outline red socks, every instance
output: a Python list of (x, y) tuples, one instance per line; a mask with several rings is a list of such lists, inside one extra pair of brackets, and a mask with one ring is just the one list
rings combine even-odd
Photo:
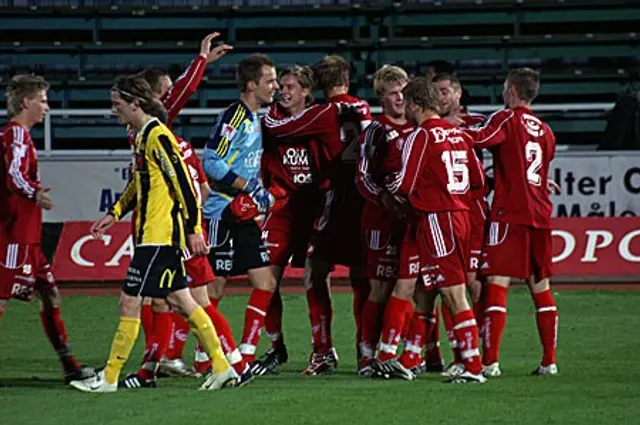
[(153, 339), (154, 316), (151, 304), (143, 304), (141, 308), (141, 323), (145, 337), (145, 344), (148, 345), (149, 341)]
[(245, 322), (241, 345), (240, 346), (240, 352), (247, 362), (252, 363), (255, 359), (256, 347), (259, 341), (261, 332), (264, 326), (265, 318), (273, 293), (266, 291), (254, 288), (252, 292), (245, 311)]
[(177, 312), (172, 312), (173, 325), (173, 329), (166, 355), (168, 360), (181, 359), (183, 356), (183, 352), (190, 329), (189, 325), (183, 317)]
[(139, 376), (143, 379), (150, 379), (155, 376), (159, 362), (167, 351), (172, 334), (173, 326), (172, 312), (153, 312), (153, 337), (147, 341), (142, 367), (138, 371)]
[(282, 329), (282, 321), (283, 307), (281, 295), (279, 289), (276, 289), (271, 299), (265, 320), (265, 331), (274, 348), (284, 344)]
[(542, 366), (546, 366), (556, 363), (557, 330), (558, 322), (558, 316), (557, 307), (550, 289), (540, 293), (532, 294), (537, 311), (536, 318), (539, 335), (543, 348), (543, 353)]
[(482, 364), (480, 360), (480, 354), (478, 346), (478, 327), (471, 309), (456, 314), (453, 318), (454, 325), (453, 329), (458, 345), (461, 357), (467, 371), (476, 375), (482, 373)]
[(396, 357), (396, 353), (406, 318), (406, 312), (413, 307), (411, 300), (406, 300), (393, 296), (391, 296), (387, 304), (384, 315), (384, 324), (380, 341), (378, 358), (382, 363)]
[(368, 279), (358, 278), (351, 281), (353, 297), (353, 312), (356, 330), (356, 342), (361, 340), (362, 334), (362, 314), (369, 295), (370, 289)]
[(507, 296), (507, 288), (490, 283), (486, 287), (486, 292), (483, 330), (484, 334), (483, 343), (483, 364), (488, 366), (494, 363), (498, 362), (500, 345), (506, 321), (507, 309), (506, 310)]
[[(327, 291), (320, 291), (310, 288), (306, 292), (309, 309), (309, 316), (311, 324), (313, 347), (313, 352), (323, 354), (328, 352), (333, 345), (331, 331), (331, 325), (333, 313), (330, 296)], [(318, 292), (322, 292), (321, 296)]]
[(40, 313), (41, 322), (45, 333), (59, 357), (66, 375), (72, 373), (81, 367), (79, 363), (73, 356), (70, 348), (68, 344), (68, 339), (64, 322), (60, 314), (60, 309), (57, 307), (42, 311)]
[(232, 367), (241, 375), (244, 371), (246, 364), (235, 343), (229, 323), (223, 314), (212, 305), (208, 305), (204, 310), (210, 318), (213, 324), (221, 344), (222, 350)]
[(367, 300), (362, 311), (361, 322), (362, 329), (361, 331), (360, 348), (363, 358), (372, 359), (374, 358), (375, 350), (380, 337), (384, 312), (385, 304)]
[(425, 359), (428, 365), (442, 364), (443, 362), (440, 349), (440, 336), (439, 329), (440, 323), (438, 310), (437, 307), (435, 313), (431, 312), (425, 314), (426, 319), (425, 322), (426, 329), (425, 330), (425, 337), (424, 341), (426, 342), (425, 349)]
[(457, 364), (463, 363), (458, 346), (458, 342), (456, 338), (455, 332), (453, 331), (454, 323), (453, 318), (447, 306), (442, 302), (441, 308), (442, 316), (445, 327), (447, 334), (448, 339), (453, 353), (453, 362)]
[(410, 369), (419, 365), (422, 361), (422, 349), (428, 337), (429, 327), (428, 314), (419, 311), (415, 311), (409, 323), (409, 329), (406, 335), (403, 354), (401, 355), (399, 360), (402, 365)]

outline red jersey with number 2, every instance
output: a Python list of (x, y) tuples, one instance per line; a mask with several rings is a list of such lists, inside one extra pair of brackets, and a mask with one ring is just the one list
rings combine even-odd
[(547, 187), (549, 166), (555, 154), (555, 137), (549, 126), (538, 118), (528, 107), (517, 107), (512, 109), (504, 109), (493, 114), (482, 128), (466, 130), (475, 135), (477, 148), (492, 148), (495, 186), (491, 210), (490, 220), (530, 226), (538, 228), (551, 228), (552, 205)]

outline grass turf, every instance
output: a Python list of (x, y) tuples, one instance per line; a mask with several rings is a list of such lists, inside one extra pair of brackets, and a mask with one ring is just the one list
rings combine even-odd
[[(514, 288), (510, 293), (509, 313), (502, 351), (503, 376), (482, 385), (445, 385), (439, 376), (424, 376), (413, 382), (369, 380), (355, 376), (354, 330), (350, 294), (335, 294), (334, 340), (340, 356), (339, 372), (330, 376), (304, 377), (298, 375), (308, 360), (310, 336), (305, 298), (299, 295), (286, 295), (284, 324), (290, 359), (279, 376), (259, 378), (246, 388), (215, 392), (196, 392), (199, 380), (171, 378), (161, 379), (157, 390), (122, 390), (115, 394), (96, 395), (79, 393), (62, 385), (59, 365), (41, 329), (36, 304), (12, 302), (0, 324), (0, 402), (3, 425), (24, 424), (183, 424), (200, 422), (221, 424), (330, 424), (351, 422), (357, 424), (449, 423), (462, 425), (473, 424), (636, 424), (640, 413), (640, 372), (636, 362), (640, 347), (640, 338), (635, 328), (640, 292), (608, 292), (604, 291), (560, 292), (556, 297), (560, 313), (558, 362), (560, 370), (559, 377), (528, 377), (541, 358), (532, 304), (526, 291)], [(117, 297), (72, 296), (65, 299), (62, 310), (75, 354), (86, 364), (96, 366), (104, 365), (118, 315)], [(220, 304), (238, 338), (241, 332), (246, 296), (229, 296)], [(125, 371), (134, 371), (141, 357), (143, 338), (142, 331)], [(192, 359), (191, 341), (185, 351), (185, 358)], [(443, 340), (443, 354), (450, 359), (448, 344)], [(267, 347), (264, 340), (259, 353)]]

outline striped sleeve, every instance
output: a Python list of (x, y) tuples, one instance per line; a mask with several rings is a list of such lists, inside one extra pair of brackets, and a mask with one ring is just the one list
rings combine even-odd
[(492, 114), (483, 126), (476, 127), (465, 129), (465, 132), (473, 137), (475, 141), (475, 146), (479, 148), (488, 148), (500, 144), (506, 140), (506, 125), (515, 115), (513, 111), (508, 109), (503, 109)]
[(202, 79), (206, 66), (206, 58), (199, 56), (193, 60), (184, 72), (177, 79), (172, 87), (168, 91), (163, 99), (163, 104), (168, 112), (168, 123), (171, 123), (174, 119), (184, 107), (188, 101), (195, 93)]
[(229, 153), (231, 144), (233, 140), (240, 131), (240, 128), (246, 116), (246, 110), (240, 103), (236, 103), (227, 109), (218, 119), (214, 127), (206, 144), (206, 148), (214, 152), (218, 157), (222, 159), (226, 158)]
[(162, 132), (149, 138), (150, 145), (148, 148), (152, 149), (154, 158), (171, 186), (176, 197), (181, 207), (184, 218), (186, 230), (188, 234), (202, 234), (202, 227), (200, 209), (200, 205), (193, 186), (193, 181), (190, 177), (187, 167), (183, 159), (178, 145), (174, 138), (168, 134)]
[(36, 193), (40, 189), (40, 185), (38, 181), (31, 178), (30, 167), (30, 157), (32, 150), (31, 140), (27, 131), (23, 128), (19, 126), (9, 126), (5, 128), (3, 136), (5, 169), (7, 170), (6, 181), (7, 186), (15, 193), (29, 199), (35, 199)]
[(364, 198), (372, 202), (377, 202), (378, 197), (383, 190), (373, 179), (371, 174), (373, 165), (372, 162), (375, 162), (376, 155), (381, 154), (377, 151), (385, 136), (385, 129), (379, 122), (373, 122), (360, 137), (360, 150), (356, 175), (356, 185), (359, 191)]
[(423, 168), (423, 162), (426, 161), (426, 154), (428, 143), (428, 133), (422, 128), (418, 128), (410, 135), (403, 146), (402, 159), (402, 168), (400, 172), (396, 173), (395, 178), (390, 179), (387, 184), (387, 188), (391, 193), (406, 196), (413, 192), (420, 172)]
[(114, 204), (109, 211), (109, 214), (113, 216), (116, 221), (120, 220), (120, 219), (128, 214), (128, 212), (132, 211), (136, 204), (137, 200), (137, 195), (135, 179), (131, 178), (122, 194)]

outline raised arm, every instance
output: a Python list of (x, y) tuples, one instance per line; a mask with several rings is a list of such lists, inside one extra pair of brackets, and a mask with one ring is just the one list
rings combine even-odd
[(508, 109), (503, 109), (492, 114), (483, 126), (467, 128), (463, 130), (474, 138), (476, 147), (485, 149), (499, 144), (505, 141), (507, 136), (506, 131), (506, 125), (515, 115), (513, 111)]

